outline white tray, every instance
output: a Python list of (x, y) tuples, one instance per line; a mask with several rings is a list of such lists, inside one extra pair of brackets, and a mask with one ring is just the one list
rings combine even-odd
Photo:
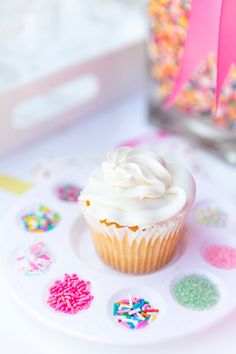
[[(209, 227), (197, 223), (194, 212), (187, 225), (186, 240), (181, 244), (175, 257), (168, 266), (153, 274), (142, 276), (133, 276), (120, 273), (112, 270), (103, 264), (97, 256), (93, 247), (91, 239), (79, 210), (77, 203), (70, 203), (59, 200), (55, 194), (55, 186), (64, 182), (74, 182), (83, 186), (87, 173), (83, 175), (79, 172), (74, 170), (68, 170), (61, 176), (40, 184), (22, 197), (5, 217), (0, 226), (0, 266), (6, 283), (11, 293), (17, 301), (25, 310), (44, 323), (58, 330), (73, 336), (105, 343), (135, 345), (156, 343), (187, 335), (211, 326), (220, 321), (236, 307), (236, 289), (235, 280), (236, 270), (222, 270), (209, 265), (201, 256), (202, 248), (209, 242), (217, 242), (236, 246), (234, 217), (235, 211), (233, 204), (227, 195), (222, 195), (219, 202), (219, 192), (200, 178), (197, 182), (197, 203), (208, 200), (220, 203), (220, 207), (228, 214), (228, 224), (223, 228)], [(48, 289), (54, 280), (62, 278), (65, 273), (76, 273), (83, 279), (91, 281), (91, 291), (94, 298), (89, 309), (80, 312), (75, 315), (66, 315), (53, 311), (46, 303)], [(171, 288), (173, 281), (180, 276), (195, 273), (206, 275), (217, 285), (221, 295), (219, 303), (210, 310), (200, 311), (195, 311), (187, 309), (178, 304), (172, 295)], [(147, 299), (155, 307), (159, 308), (160, 313), (157, 319), (147, 327), (141, 330), (131, 330), (121, 327), (115, 323), (112, 314), (112, 303), (122, 297), (128, 297), (130, 293)], [(48, 272), (38, 276), (27, 276), (17, 272), (15, 264), (15, 252), (19, 247), (32, 238), (42, 241), (47, 244), (55, 257), (55, 263)], [(26, 231), (19, 225), (19, 217), (24, 210), (37, 204), (41, 203), (60, 213), (62, 218), (59, 224), (54, 230), (39, 234), (33, 234)]]

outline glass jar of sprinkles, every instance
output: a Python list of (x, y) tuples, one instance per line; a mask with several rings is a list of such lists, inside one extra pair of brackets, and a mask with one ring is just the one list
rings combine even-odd
[(216, 75), (216, 54), (212, 52), (198, 65), (194, 73), (189, 81), (185, 83), (180, 93), (171, 107), (167, 109), (163, 108), (174, 87), (175, 81), (179, 72), (181, 60), (184, 50), (185, 41), (188, 29), (189, 19), (191, 8), (191, 0), (149, 0), (148, 12), (150, 25), (150, 32), (148, 48), (150, 71), (149, 113), (151, 121), (156, 123), (163, 128), (182, 133), (195, 138), (208, 148), (232, 164), (236, 164), (236, 66), (232, 66), (222, 89), (217, 114), (215, 107)]

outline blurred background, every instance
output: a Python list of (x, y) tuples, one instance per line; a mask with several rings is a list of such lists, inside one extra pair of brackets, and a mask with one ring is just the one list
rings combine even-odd
[(73, 122), (101, 111), (121, 100), (140, 92), (145, 100), (145, 119), (160, 127), (189, 137), (232, 165), (236, 165), (236, 68), (232, 67), (222, 91), (219, 108), (216, 115), (215, 103), (216, 53), (211, 52), (197, 67), (192, 78), (185, 84), (174, 105), (168, 111), (163, 110), (163, 105), (170, 94), (179, 70), (188, 28), (191, 0), (49, 0), (1, 0), (0, 5), (0, 47), (1, 51), (0, 66), (0, 156), (33, 142), (63, 127), (67, 127)]
[(0, 66), (0, 114), (1, 118), (0, 143), (0, 155), (32, 141), (61, 126), (67, 126), (71, 121), (105, 107), (109, 104), (138, 90), (143, 84), (144, 72), (142, 67), (144, 58), (143, 45), (146, 34), (146, 0), (39, 0), (1, 0), (0, 5), (0, 47), (1, 51)]

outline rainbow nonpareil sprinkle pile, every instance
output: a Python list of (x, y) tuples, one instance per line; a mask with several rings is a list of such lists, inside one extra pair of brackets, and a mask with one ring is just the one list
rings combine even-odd
[(54, 259), (52, 255), (49, 250), (43, 242), (36, 242), (31, 245), (23, 248), (19, 253), (19, 255), (16, 259), (19, 272), (23, 273), (23, 274), (31, 276), (44, 274), (44, 273), (48, 271), (53, 263)]
[(39, 206), (35, 208), (35, 210), (24, 215), (21, 218), (22, 223), (24, 227), (27, 231), (36, 233), (49, 231), (54, 229), (57, 225), (59, 222), (61, 218), (60, 214), (54, 212), (47, 207), (43, 205), (39, 205)]
[(54, 284), (49, 288), (49, 296), (47, 302), (50, 307), (56, 311), (63, 312), (63, 313), (72, 315), (77, 313), (82, 310), (88, 309), (93, 299), (93, 297), (90, 292), (90, 282), (87, 282), (79, 278), (77, 274), (70, 275), (66, 273), (63, 280), (56, 280)]
[(121, 299), (113, 305), (113, 316), (115, 316), (117, 323), (129, 329), (139, 329), (144, 328), (154, 321), (159, 313), (159, 309), (152, 308), (148, 301), (142, 298), (134, 297), (134, 298), (130, 295), (128, 299)]
[(56, 192), (58, 198), (64, 201), (73, 202), (77, 202), (80, 194), (81, 188), (71, 184), (67, 184), (57, 187)]

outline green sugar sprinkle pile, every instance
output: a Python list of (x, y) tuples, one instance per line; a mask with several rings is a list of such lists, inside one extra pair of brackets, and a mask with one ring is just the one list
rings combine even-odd
[(218, 303), (220, 298), (220, 294), (217, 286), (205, 276), (196, 274), (191, 274), (183, 277), (174, 284), (172, 291), (175, 298), (178, 303), (185, 307), (189, 309), (201, 311), (203, 310), (207, 310), (211, 308)]

